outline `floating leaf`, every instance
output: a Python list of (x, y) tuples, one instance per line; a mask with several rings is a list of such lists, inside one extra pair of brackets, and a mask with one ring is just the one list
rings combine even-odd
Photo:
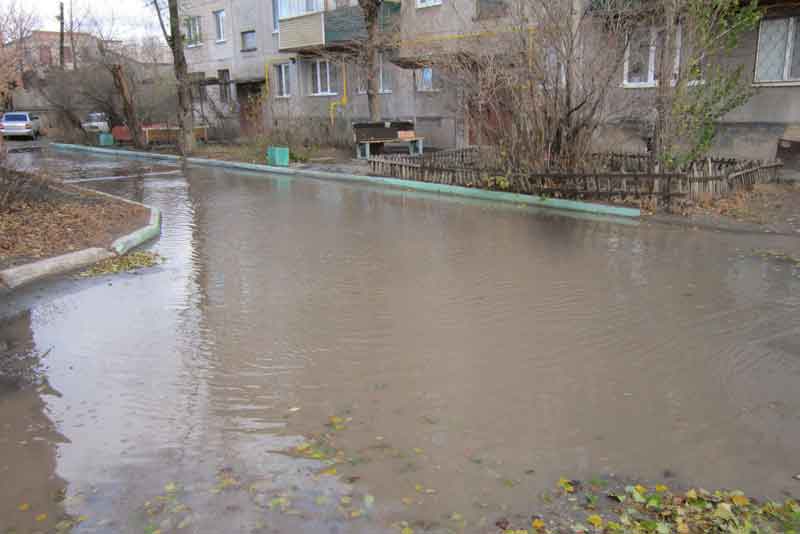
[(46, 520), (48, 516), (46, 513), (41, 513), (35, 516), (35, 520), (38, 522), (42, 522)]
[(337, 469), (336, 467), (332, 467), (324, 470), (319, 473), (322, 475), (326, 475), (333, 476), (337, 475)]
[(361, 510), (351, 510), (349, 516), (353, 519), (361, 517), (363, 515), (363, 511)]
[(415, 483), (415, 491), (419, 493), (423, 493), (425, 490), (424, 486), (421, 484), (417, 483), (416, 485)]
[(404, 504), (408, 506), (412, 505), (414, 501), (413, 498), (409, 497), (403, 497), (401, 500), (403, 503)]
[(174, 493), (178, 491), (178, 487), (176, 483), (172, 482), (170, 482), (164, 486), (164, 490), (168, 493)]
[(30, 508), (30, 504), (28, 503), (22, 503), (17, 506), (17, 507), (19, 511), (28, 511)]
[(404, 527), (401, 531), (401, 534), (414, 534), (414, 530), (412, 528), (408, 527)]
[(340, 503), (345, 506), (349, 506), (352, 502), (352, 498), (349, 496), (342, 496), (340, 499)]
[(575, 489), (571, 481), (565, 478), (561, 477), (558, 482), (558, 485), (564, 492), (568, 493), (572, 493), (576, 490)]
[(363, 497), (363, 502), (365, 507), (369, 509), (370, 508), (374, 505), (375, 499), (376, 498), (372, 495), (368, 494)]
[(450, 520), (457, 522), (460, 522), (464, 520), (463, 516), (459, 513), (457, 512), (453, 512), (450, 517)]
[(655, 487), (655, 491), (659, 493), (663, 493), (667, 491), (668, 491), (668, 487), (665, 485), (661, 484), (657, 484)]
[(328, 503), (329, 501), (328, 497), (324, 495), (320, 495), (315, 498), (315, 503), (320, 506), (322, 506)]
[(544, 528), (545, 527), (545, 523), (542, 519), (538, 518), (537, 518), (532, 521), (531, 526), (532, 528), (536, 530), (540, 530)]
[(416, 454), (420, 455), (424, 453), (424, 450), (421, 448), (413, 448), (413, 450)]

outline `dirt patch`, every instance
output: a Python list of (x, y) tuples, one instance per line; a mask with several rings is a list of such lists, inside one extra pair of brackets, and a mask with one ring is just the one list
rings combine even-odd
[(0, 269), (11, 267), (91, 247), (107, 247), (117, 238), (146, 225), (149, 219), (149, 210), (135, 205), (119, 201), (75, 187), (53, 181), (38, 190), (35, 197), (17, 200), (0, 209)]
[(715, 202), (702, 203), (692, 208), (688, 214), (689, 220), (731, 228), (740, 227), (759, 228), (765, 231), (800, 235), (800, 183), (788, 183), (766, 184), (756, 185), (752, 192), (741, 192), (732, 197), (719, 200)]

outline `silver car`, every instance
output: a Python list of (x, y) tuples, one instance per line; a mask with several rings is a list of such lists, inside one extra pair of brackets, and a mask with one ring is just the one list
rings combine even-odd
[(110, 128), (107, 116), (105, 113), (94, 112), (88, 114), (86, 120), (81, 125), (84, 131), (88, 133), (110, 133)]
[(0, 133), (5, 137), (21, 136), (28, 137), (35, 140), (40, 134), (40, 122), (39, 117), (27, 112), (9, 112), (2, 115), (0, 122)]

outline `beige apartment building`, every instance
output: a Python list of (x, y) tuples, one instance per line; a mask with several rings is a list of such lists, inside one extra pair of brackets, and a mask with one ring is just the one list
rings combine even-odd
[[(363, 77), (356, 62), (347, 59), (348, 45), (364, 28), (356, 0), (191, 0), (185, 7), (186, 56), (192, 73), (205, 89), (198, 91), (196, 107), (207, 119), (248, 133), (263, 128), (287, 128), (302, 138), (348, 142), (351, 123), (368, 119)], [(382, 118), (389, 120), (412, 120), (428, 147), (447, 148), (474, 144), (476, 127), (445, 72), (447, 57), (461, 47), (493, 45), (491, 37), (509, 30), (507, 0), (385, 0), (384, 9), (394, 46), (382, 56), (380, 74)], [(726, 60), (743, 66), (756, 92), (749, 102), (722, 120), (716, 153), (770, 159), (777, 154), (791, 161), (800, 153), (800, 0), (761, 0), (765, 15), (758, 29), (746, 37)], [(645, 122), (656, 84), (654, 77), (658, 39), (648, 39), (634, 44), (611, 98), (611, 109), (623, 109), (626, 113), (610, 113), (598, 145), (617, 149), (644, 150), (647, 142), (639, 122)], [(578, 10), (589, 8), (592, 0), (567, 0)]]

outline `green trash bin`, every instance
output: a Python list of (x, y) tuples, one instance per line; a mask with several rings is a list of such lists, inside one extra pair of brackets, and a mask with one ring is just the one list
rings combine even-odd
[(290, 158), (289, 153), (289, 147), (283, 147), (269, 146), (267, 152), (267, 164), (275, 166), (288, 167)]
[(111, 133), (100, 133), (98, 136), (98, 144), (101, 146), (114, 146), (114, 139)]

